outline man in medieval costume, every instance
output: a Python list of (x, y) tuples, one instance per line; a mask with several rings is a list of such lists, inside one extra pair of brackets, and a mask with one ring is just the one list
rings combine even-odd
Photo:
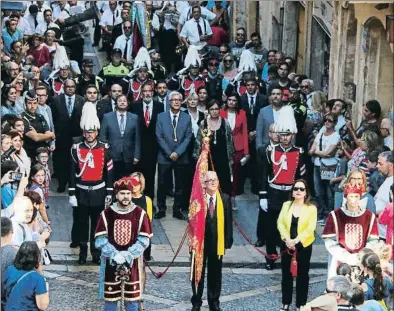
[(346, 206), (334, 210), (328, 215), (325, 226), (322, 233), (322, 238), (324, 239), (326, 248), (329, 253), (328, 279), (336, 274), (336, 269), (339, 263), (345, 263), (351, 266), (359, 266), (361, 258), (359, 258), (358, 253), (362, 248), (370, 248), (379, 241), (379, 237), (377, 219), (371, 211), (365, 208), (362, 208), (360, 202), (362, 194), (362, 190), (358, 187), (353, 187), (349, 184), (345, 187), (344, 195), (346, 199)]
[(248, 50), (244, 50), (241, 55), (239, 64), (238, 69), (238, 73), (230, 82), (225, 91), (225, 94), (231, 94), (233, 88), (241, 96), (247, 93), (247, 89), (246, 85), (248, 80), (255, 80), (257, 87), (257, 92), (264, 95), (266, 94), (266, 87), (264, 83), (257, 75), (257, 68), (255, 63), (253, 54)]
[(151, 84), (154, 90), (155, 84), (153, 78), (154, 75), (151, 69), (151, 61), (149, 53), (145, 47), (141, 47), (139, 50), (134, 62), (134, 68), (124, 80), (128, 88), (124, 91), (132, 102), (136, 102), (142, 99), (142, 86), (147, 83)]
[(295, 180), (302, 178), (305, 174), (305, 167), (303, 159), (303, 149), (293, 145), (294, 136), (297, 132), (297, 128), (292, 107), (286, 106), (279, 111), (274, 132), (278, 133), (279, 137), (279, 144), (275, 145), (269, 144), (264, 151), (261, 161), (261, 177), (259, 195), (261, 209), (266, 212), (267, 222), (266, 234), (269, 237), (266, 242), (266, 250), (267, 254), (265, 268), (270, 271), (275, 268), (275, 259), (271, 258), (278, 254), (276, 248), (281, 242), (280, 236), (277, 227), (277, 222), (283, 203), (289, 199), (292, 186)]
[(172, 78), (168, 83), (168, 88), (171, 90), (177, 90), (182, 93), (184, 98), (186, 98), (192, 93), (196, 93), (200, 86), (205, 86), (205, 79), (200, 73), (202, 70), (202, 66), (200, 57), (196, 46), (190, 45), (185, 58), (184, 63), (185, 67), (176, 74)]
[(94, 243), (94, 233), (98, 218), (105, 206), (106, 202), (111, 201), (113, 189), (112, 187), (113, 183), (112, 176), (113, 162), (109, 155), (109, 145), (97, 139), (100, 125), (95, 106), (92, 102), (86, 102), (83, 107), (80, 125), (83, 132), (83, 138), (76, 138), (71, 148), (71, 156), (72, 158), (70, 170), (69, 189), (69, 202), (73, 209), (73, 236), (78, 236), (80, 244), (79, 264), (86, 264), (89, 236), (89, 217), (90, 219), (90, 250), (93, 263), (99, 263), (100, 259), (100, 251), (95, 248)]
[(219, 181), (217, 175), (214, 171), (208, 171), (209, 151), (209, 137), (206, 135), (200, 156), (197, 162), (193, 183), (192, 195), (190, 199), (188, 232), (189, 248), (192, 257), (191, 266), (191, 277), (193, 295), (191, 301), (193, 306), (191, 311), (199, 311), (202, 304), (202, 298), (204, 287), (205, 270), (207, 266), (207, 281), (208, 302), (210, 310), (215, 311), (220, 311), (220, 299), (222, 276), (222, 260), (225, 253), (225, 249), (231, 249), (233, 242), (232, 213), (231, 202), (229, 196), (219, 191)]
[(132, 189), (140, 183), (136, 178), (125, 177), (114, 183), (114, 189), (117, 201), (101, 213), (96, 227), (95, 242), (96, 247), (101, 250), (102, 259), (100, 273), (100, 295), (105, 301), (105, 306), (104, 310), (108, 311), (117, 310), (117, 303), (120, 301), (124, 310), (138, 310), (138, 303), (141, 299), (144, 283), (143, 275), (144, 275), (143, 255), (144, 251), (149, 245), (152, 234), (151, 224), (147, 214), (143, 209), (132, 202)]

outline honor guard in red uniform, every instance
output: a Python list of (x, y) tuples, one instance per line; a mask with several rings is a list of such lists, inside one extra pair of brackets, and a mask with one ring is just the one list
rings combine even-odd
[(132, 102), (136, 102), (142, 99), (142, 94), (141, 90), (143, 85), (146, 83), (151, 83), (153, 90), (155, 87), (155, 83), (153, 79), (154, 75), (151, 69), (151, 61), (149, 53), (145, 47), (141, 47), (136, 56), (134, 63), (134, 69), (130, 73), (127, 78), (123, 79), (127, 82), (127, 95)]
[(117, 310), (117, 303), (120, 301), (123, 306), (122, 310), (138, 310), (138, 303), (141, 299), (145, 281), (144, 274), (143, 254), (145, 250), (149, 246), (152, 235), (151, 223), (147, 214), (143, 209), (132, 202), (133, 192), (133, 187), (138, 186), (139, 181), (133, 178), (125, 177), (115, 182), (114, 187), (117, 202), (113, 204), (102, 212), (97, 223), (95, 237), (95, 245), (101, 252), (101, 263), (100, 292), (100, 297), (105, 299), (105, 305), (104, 310)]
[(64, 46), (59, 46), (55, 54), (53, 61), (53, 70), (50, 75), (45, 81), (49, 86), (52, 92), (52, 96), (57, 96), (64, 93), (64, 88), (63, 86), (65, 81), (69, 78), (70, 68), (70, 62), (67, 56), (66, 50), (65, 50)]
[(200, 74), (201, 68), (201, 60), (196, 47), (192, 45), (190, 45), (187, 53), (185, 59), (184, 63), (185, 67), (181, 70), (174, 76), (171, 79), (168, 83), (169, 90), (176, 90), (183, 94), (183, 97), (186, 98), (192, 93), (197, 93), (197, 89), (202, 86), (205, 86), (205, 78)]
[(245, 94), (247, 90), (246, 87), (246, 81), (252, 79), (256, 80), (257, 92), (266, 95), (266, 87), (264, 82), (256, 75), (257, 71), (257, 68), (255, 63), (253, 54), (248, 50), (244, 50), (241, 55), (240, 62), (238, 68), (238, 74), (230, 82), (225, 91), (225, 93), (231, 93), (230, 89), (233, 89), (241, 96)]
[(71, 149), (72, 160), (71, 161), (69, 187), (69, 202), (73, 209), (73, 231), (80, 241), (80, 245), (79, 264), (86, 264), (89, 235), (89, 217), (90, 219), (90, 250), (93, 262), (98, 263), (100, 259), (100, 251), (95, 248), (94, 243), (94, 233), (98, 218), (107, 203), (111, 201), (113, 189), (112, 186), (112, 175), (113, 163), (109, 155), (109, 145), (98, 140), (97, 138), (100, 125), (94, 104), (90, 102), (86, 102), (83, 107), (82, 115), (80, 124), (83, 131), (84, 138), (76, 138)]
[[(266, 212), (267, 222), (267, 234), (270, 238), (266, 242), (266, 250), (269, 255), (277, 255), (276, 246), (279, 246), (281, 241), (277, 226), (277, 222), (283, 203), (289, 200), (290, 191), (295, 180), (302, 178), (305, 174), (305, 167), (303, 159), (303, 149), (292, 145), (292, 141), (297, 131), (293, 110), (290, 106), (281, 108), (275, 126), (275, 130), (279, 135), (279, 144), (275, 145), (268, 145), (263, 156), (261, 166), (261, 174), (262, 174), (259, 194), (260, 202), (260, 207)], [(265, 266), (268, 271), (274, 269), (274, 260), (267, 257)]]

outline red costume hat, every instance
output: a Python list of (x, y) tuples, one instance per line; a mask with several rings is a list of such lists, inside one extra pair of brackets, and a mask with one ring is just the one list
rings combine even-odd
[(119, 191), (126, 190), (131, 191), (134, 189), (132, 188), (136, 186), (140, 183), (139, 182), (137, 179), (128, 177), (125, 177), (119, 180), (114, 183), (114, 191), (116, 195)]
[(345, 189), (344, 194), (344, 195), (346, 198), (348, 194), (353, 194), (351, 193), (358, 194), (359, 194), (361, 199), (362, 193), (362, 192), (361, 188), (356, 186), (354, 187), (352, 187), (352, 186), (348, 184)]

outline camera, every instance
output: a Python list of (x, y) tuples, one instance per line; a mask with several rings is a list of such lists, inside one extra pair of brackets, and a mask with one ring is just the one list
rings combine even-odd
[(11, 172), (11, 179), (15, 181), (20, 181), (22, 178), (22, 173), (16, 172)]

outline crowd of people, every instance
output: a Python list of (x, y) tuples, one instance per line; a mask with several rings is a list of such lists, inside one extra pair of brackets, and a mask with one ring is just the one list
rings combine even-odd
[[(148, 262), (151, 258), (152, 220), (167, 217), (167, 196), (173, 196), (172, 217), (181, 220), (190, 220), (194, 214), (195, 176), (199, 171), (204, 152), (209, 148), (209, 160), (201, 182), (205, 200), (205, 250), (202, 257), (196, 256), (192, 303), (194, 311), (201, 309), (206, 260), (208, 273), (208, 302), (211, 310), (220, 310), (221, 270), (223, 251), (232, 245), (232, 214), (238, 210), (236, 197), (249, 190), (257, 197), (259, 208), (255, 247), (266, 247), (266, 270), (275, 270), (279, 248), (282, 255), (282, 311), (289, 310), (292, 301), (293, 277), (297, 274), (296, 307), (306, 310), (379, 310), (374, 300), (385, 310), (393, 310), (390, 294), (392, 285), (393, 206), (392, 201), (393, 167), (393, 112), (383, 112), (378, 100), (372, 99), (363, 104), (363, 117), (360, 124), (352, 123), (352, 101), (327, 97), (326, 90), (297, 69), (295, 59), (263, 45), (258, 32), (248, 35), (242, 26), (231, 35), (231, 2), (225, 1), (63, 1), (23, 1), (20, 8), (2, 7), (1, 64), (1, 155), (2, 307), (6, 310), (45, 310), (49, 305), (48, 287), (41, 273), (43, 264), (49, 264), (51, 260), (47, 247), (53, 229), (48, 214), (51, 183), (56, 179), (58, 193), (68, 192), (73, 218), (70, 248), (79, 248), (79, 264), (86, 264), (89, 244), (93, 263), (107, 265), (103, 290), (107, 310), (115, 310), (120, 296), (105, 289), (119, 270), (110, 268), (129, 264), (131, 281), (143, 284), (136, 264), (142, 257)], [(317, 225), (324, 226), (322, 236), (330, 256), (326, 295), (308, 303), (309, 269)], [(89, 25), (94, 27), (93, 46), (107, 54), (107, 63), (98, 68), (95, 59), (83, 57), (84, 44), (91, 42), (77, 30)], [(127, 300), (128, 310), (134, 310), (143, 293), (142, 284)], [(119, 237), (116, 232), (126, 229), (131, 234)]]

